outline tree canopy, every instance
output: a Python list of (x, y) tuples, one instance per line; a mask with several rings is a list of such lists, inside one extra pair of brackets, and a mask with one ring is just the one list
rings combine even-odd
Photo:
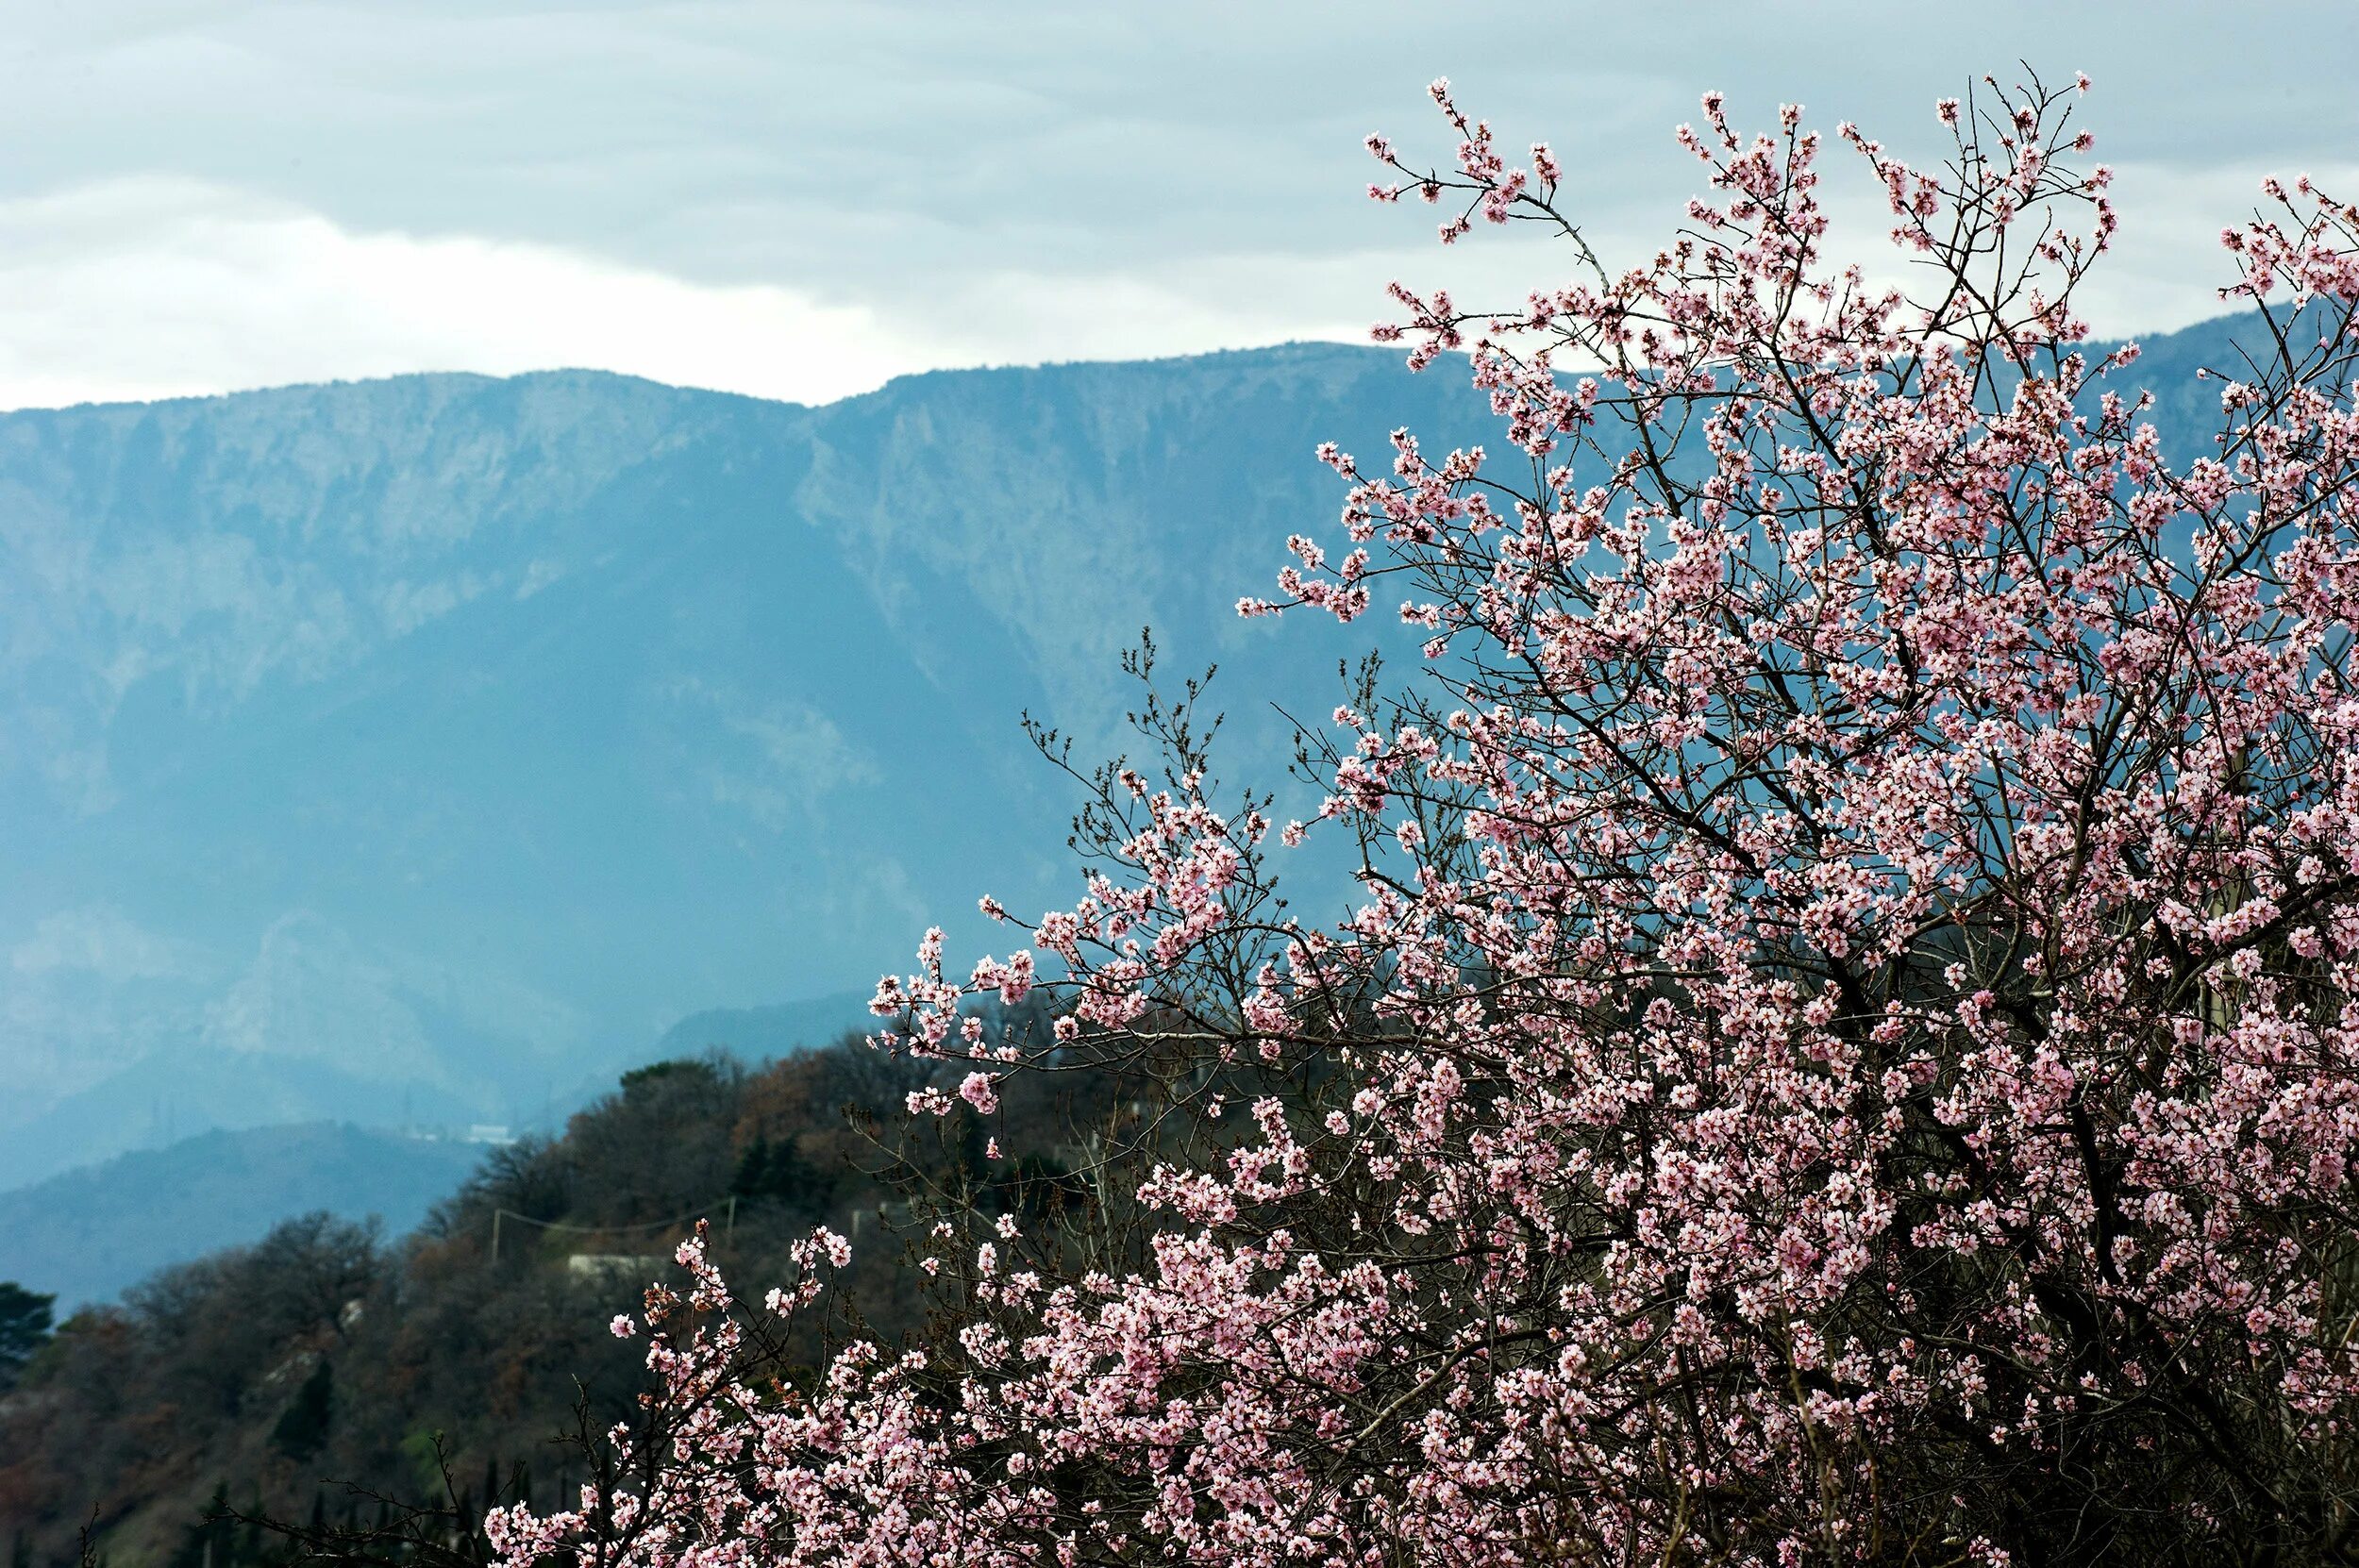
[(37, 1293), (13, 1281), (0, 1281), (0, 1391), (13, 1384), (28, 1360), (52, 1335), (54, 1295)]
[[(691, 1277), (613, 1328), (647, 1338), (652, 1407), (578, 1505), (492, 1516), (508, 1568), (584, 1553), (598, 1563), (1366, 1564), (2327, 1561), (2351, 1556), (2359, 1364), (2351, 1201), (2359, 1126), (2359, 704), (2351, 629), (2359, 593), (2359, 214), (2301, 182), (2229, 236), (2228, 293), (2254, 309), (2248, 362), (2218, 367), (2218, 438), (2194, 456), (2163, 451), (2126, 348), (2094, 357), (2072, 303), (2117, 225), (2072, 88), (1985, 84), (1937, 109), (1949, 148), (1920, 166), (1847, 125), (1834, 139), (1884, 200), (1888, 268), (1846, 260), (1820, 189), (1831, 149), (1793, 108), (1748, 137), (1713, 94), (1681, 138), (1711, 186), (1653, 255), (1617, 266), (1592, 250), (1548, 146), (1517, 162), (1437, 84), (1456, 158), (1428, 168), (1377, 137), (1378, 199), (1436, 203), (1447, 243), (1497, 225), (1553, 237), (1559, 259), (1526, 298), (1491, 309), (1394, 285), (1413, 363), (1466, 363), (1501, 442), (1433, 454), (1404, 429), (1382, 465), (1326, 449), (1347, 492), (1336, 545), (1298, 533), (1267, 612), (1397, 613), (1429, 640), (1407, 679), (1369, 673), (1302, 745), (1326, 803), (1306, 825), (1219, 787), (1195, 693), (1140, 710), (1155, 756), (1096, 773), (1077, 900), (1026, 922), (986, 898), (1025, 945), (957, 977), (936, 934), (876, 999), (900, 1050), (956, 1069), (909, 1094), (916, 1124), (972, 1129), (988, 1167), (1031, 1153), (997, 1124), (1016, 1085), (1051, 1075), (1129, 1073), (1140, 1094), (1071, 1176), (1091, 1201), (1045, 1212), (945, 1192), (915, 1231), (942, 1300), (941, 1330), (907, 1350), (858, 1339), (797, 1372), (780, 1347), (860, 1250), (823, 1227), (760, 1304), (740, 1303), (698, 1241), (681, 1249)], [(1360, 868), (1356, 908), (1319, 923), (1280, 902), (1275, 871), (1305, 839), (1342, 839)], [(968, 1009), (1049, 988), (1061, 1001), (1052, 1030), (986, 1039)]]

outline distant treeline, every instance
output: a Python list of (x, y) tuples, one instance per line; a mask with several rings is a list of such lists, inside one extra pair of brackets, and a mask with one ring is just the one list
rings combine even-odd
[[(582, 1450), (559, 1437), (597, 1431), (635, 1408), (645, 1342), (616, 1340), (607, 1326), (653, 1278), (677, 1276), (668, 1255), (700, 1217), (732, 1278), (751, 1284), (784, 1267), (785, 1248), (819, 1223), (862, 1237), (834, 1328), (895, 1341), (924, 1323), (924, 1279), (889, 1238), (913, 1194), (1025, 1188), (1030, 1202), (1059, 1182), (1055, 1160), (991, 1161), (971, 1116), (912, 1126), (904, 1107), (912, 1091), (950, 1080), (945, 1066), (885, 1054), (852, 1037), (756, 1067), (721, 1053), (643, 1067), (571, 1122), (563, 1136), (501, 1147), (410, 1236), (388, 1240), (376, 1226), (316, 1213), (284, 1223), (258, 1243), (159, 1272), (111, 1305), (76, 1311), (0, 1380), (0, 1537), (15, 1568), (74, 1562), (84, 1541), (117, 1567), (229, 1568), (291, 1560), (287, 1538), (245, 1519), (365, 1533), (436, 1519), (462, 1538), (490, 1500), (552, 1503), (582, 1479)], [(1116, 1106), (1079, 1106), (1044, 1092), (1003, 1105), (995, 1126), (1027, 1150), (1053, 1149)], [(990, 1021), (990, 1038), (1046, 1037), (1046, 1017), (1028, 1008)]]

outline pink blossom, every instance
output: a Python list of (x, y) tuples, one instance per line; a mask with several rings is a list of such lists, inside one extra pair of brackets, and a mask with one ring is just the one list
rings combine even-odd
[[(1270, 611), (1357, 617), (1380, 576), (1400, 576), (1430, 634), (1424, 670), (1341, 703), (1300, 742), (1327, 798), (1280, 846), (1325, 835), (1360, 876), (1353, 906), (1327, 921), (1278, 901), (1263, 796), (1213, 801), (1198, 728), (1149, 729), (1168, 756), (1097, 776), (1083, 899), (1039, 921), (1049, 978), (989, 959), (949, 981), (937, 931), (875, 1004), (937, 1051), (979, 993), (1052, 993), (1055, 1048), (909, 1096), (912, 1114), (996, 1110), (1015, 1074), (1116, 1074), (1131, 1109), (1089, 1134), (1088, 1200), (1053, 1222), (1010, 1205), (945, 1213), (928, 1247), (951, 1330), (900, 1354), (854, 1341), (805, 1385), (748, 1374), (745, 1328), (698, 1244), (682, 1250), (706, 1317), (647, 1314), (658, 1443), (621, 1492), (549, 1516), (505, 1510), (492, 1524), (505, 1568), (562, 1557), (624, 1568), (1157, 1562), (1243, 1568), (1703, 1561), (2326, 1560), (2345, 1549), (2347, 1442), (2359, 1424), (2359, 1314), (2346, 1279), (2359, 1185), (2359, 550), (2358, 213), (2301, 183), (2227, 236), (2230, 296), (2280, 309), (2222, 397), (2217, 444), (2167, 451), (2126, 353), (2094, 354), (2071, 302), (2116, 231), (2107, 170), (2078, 165), (2071, 93), (1984, 81), (1945, 162), (1916, 167), (1849, 125), (1823, 141), (1796, 108), (1747, 135), (1715, 92), (1679, 137), (1706, 182), (1681, 233), (1609, 262), (1555, 206), (1553, 159), (1520, 170), (1437, 81), (1446, 152), (1429, 166), (1371, 142), (1467, 241), (1477, 215), (1564, 243), (1529, 294), (1487, 311), (1396, 284), (1390, 335), (1421, 369), (1459, 352), (1497, 441), (1449, 451), (1397, 431), (1387, 466), (1320, 449), (1345, 494), (1333, 536), (1288, 539)], [(1843, 264), (1819, 181), (1831, 147), (1870, 181), (1905, 290)], [(817, 1291), (800, 1276), (773, 1298), (798, 1312)]]

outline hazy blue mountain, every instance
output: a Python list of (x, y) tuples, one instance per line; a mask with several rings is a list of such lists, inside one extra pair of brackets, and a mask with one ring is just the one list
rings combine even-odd
[(59, 1313), (86, 1302), (109, 1299), (161, 1266), (260, 1239), (275, 1223), (294, 1213), (323, 1209), (351, 1219), (380, 1216), (391, 1235), (409, 1229), (467, 1176), (485, 1150), (463, 1143), (410, 1138), (337, 1124), (317, 1124), (209, 1132), (155, 1150), (138, 1151), (0, 1195), (0, 1276), (58, 1296)]
[[(1389, 425), (1467, 406), (1464, 389), (1377, 352), (1315, 346), (1174, 361), (927, 375), (817, 410), (602, 375), (436, 376), (0, 417), (0, 1187), (202, 1128), (314, 1119), (538, 1122), (563, 1111), (692, 1011), (864, 990), (934, 922), (956, 926), (984, 890), (1023, 905), (1074, 892), (1058, 854), (1072, 802), (1016, 731), (1024, 708), (1107, 744), (1125, 703), (1115, 656), (1147, 621), (1164, 629), (1174, 669), (1218, 659), (1330, 701), (1333, 659), (1358, 640), (1235, 620), (1233, 599), (1266, 587), (1285, 534), (1331, 517), (1341, 496), (1311, 451), (1330, 435), (1380, 450)], [(1274, 752), (1275, 718), (1254, 709), (1240, 740)], [(862, 1019), (831, 1004), (807, 1021), (822, 1036)]]
[(650, 1054), (655, 1060), (696, 1056), (711, 1050), (725, 1051), (749, 1062), (783, 1056), (799, 1047), (829, 1043), (848, 1031), (875, 1026), (866, 1006), (873, 988), (799, 1002), (757, 1007), (705, 1009), (681, 1020), (665, 1032)]
[[(0, 1188), (198, 1130), (303, 1121), (548, 1123), (634, 1059), (719, 1038), (759, 1056), (860, 1022), (856, 996), (941, 922), (970, 956), (1007, 942), (971, 916), (979, 892), (1031, 909), (1077, 891), (1060, 851), (1072, 798), (1017, 733), (1020, 709), (1077, 732), (1083, 756), (1113, 743), (1127, 698), (1115, 657), (1151, 621), (1177, 673), (1221, 660), (1237, 750), (1263, 776), (1283, 766), (1285, 726), (1258, 700), (1278, 692), (1313, 714), (1332, 704), (1335, 662), (1375, 632), (1235, 618), (1236, 597), (1267, 591), (1289, 531), (1327, 536), (1342, 493), (1312, 451), (1330, 437), (1376, 460), (1397, 424), (1437, 442), (1497, 437), (1457, 371), (1408, 376), (1392, 352), (1312, 345), (1163, 361), (928, 375), (814, 409), (599, 375), (441, 375), (0, 417)], [(2139, 371), (2165, 384), (2225, 346), (2217, 325), (2157, 342)], [(2166, 411), (2191, 420), (2213, 394), (2189, 383)]]

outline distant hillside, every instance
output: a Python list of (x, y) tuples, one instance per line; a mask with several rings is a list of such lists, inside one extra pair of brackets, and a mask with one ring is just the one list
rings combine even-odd
[(1390, 425), (1472, 408), (1451, 377), (1409, 377), (1389, 352), (1313, 346), (1168, 361), (933, 375), (816, 410), (586, 373), (440, 376), (0, 416), (0, 1187), (197, 1129), (328, 1118), (385, 1127), (406, 1116), (520, 1123), (577, 1103), (678, 1019), (728, 998), (819, 996), (904, 963), (927, 925), (969, 923), (979, 892), (1034, 907), (1075, 891), (1055, 856), (1071, 804), (1016, 729), (1022, 709), (1080, 733), (1084, 756), (1114, 742), (1126, 701), (1115, 656), (1152, 621), (1178, 669), (1238, 665), (1240, 747), (1281, 759), (1283, 727), (1260, 699), (1291, 686), (1319, 709), (1340, 656), (1366, 639), (1234, 618), (1235, 597), (1267, 588), (1286, 534), (1330, 519), (1342, 497), (1312, 449), (1330, 436), (1380, 451)]
[[(132, 1156), (0, 1202), (0, 1238), (58, 1219), (49, 1245), (71, 1248), (67, 1211), (93, 1248), (177, 1213), (170, 1188), (281, 1176), (324, 1193), (340, 1169), (363, 1192), (388, 1163), (426, 1156), (449, 1161), (426, 1221), (405, 1237), (308, 1213), (238, 1236), (236, 1244), (176, 1263), (67, 1320), (0, 1398), (0, 1540), (28, 1563), (71, 1563), (86, 1525), (106, 1560), (120, 1564), (282, 1568), (288, 1558), (253, 1534), (201, 1523), (214, 1488), (288, 1519), (367, 1523), (378, 1496), (429, 1503), (440, 1494), (437, 1433), (474, 1500), (487, 1497), (486, 1474), (545, 1503), (567, 1494), (580, 1462), (549, 1442), (586, 1398), (597, 1429), (635, 1410), (644, 1349), (607, 1331), (613, 1311), (635, 1303), (697, 1214), (711, 1219), (714, 1255), (748, 1282), (785, 1278), (789, 1247), (820, 1222), (870, 1242), (829, 1289), (889, 1343), (921, 1320), (924, 1279), (878, 1231), (915, 1193), (970, 1189), (994, 1205), (1026, 1204), (1037, 1223), (1087, 1193), (1036, 1160), (1003, 1169), (985, 1159), (979, 1126), (962, 1105), (949, 1140), (912, 1139), (907, 1187), (878, 1178), (889, 1160), (843, 1110), (896, 1116), (912, 1090), (945, 1071), (842, 1043), (752, 1070), (717, 1054), (637, 1070), (569, 1121), (560, 1138), (488, 1150), (410, 1144), (335, 1126), (209, 1136), (158, 1154)], [(1054, 1148), (1079, 1119), (1099, 1128), (1130, 1091), (1110, 1075), (1088, 1099), (1062, 1083), (1029, 1076), (1012, 1086), (993, 1126), (1033, 1146)], [(1047, 1023), (1037, 1004), (995, 1024), (1037, 1045)], [(815, 1360), (817, 1323), (804, 1323), (795, 1341)], [(577, 1268), (577, 1255), (638, 1261)]]
[[(71, 1171), (0, 1195), (0, 1277), (58, 1297), (59, 1313), (106, 1298), (160, 1268), (258, 1239), (281, 1221), (320, 1209), (345, 1218), (380, 1217), (391, 1235), (410, 1229), (463, 1179), (486, 1152), (482, 1145), (338, 1123), (312, 1122), (212, 1131)], [(870, 1022), (863, 990), (791, 1004), (706, 1010), (681, 1020), (643, 1053), (649, 1061), (725, 1053), (756, 1063), (831, 1043)], [(182, 1114), (230, 1120), (256, 1115), (250, 1065), (196, 1055), (171, 1062), (170, 1089)], [(71, 1096), (51, 1112), (51, 1120), (96, 1126), (110, 1113), (137, 1125), (163, 1090), (156, 1084), (124, 1083)], [(400, 1107), (407, 1124), (463, 1135), (471, 1122), (465, 1107), (440, 1095), (405, 1092)], [(337, 1088), (319, 1063), (294, 1062), (273, 1086), (297, 1115), (310, 1094), (332, 1098)], [(605, 1089), (601, 1084), (551, 1101), (536, 1130), (557, 1132), (566, 1115)]]
[[(1387, 350), (1305, 345), (1162, 361), (933, 374), (814, 409), (597, 375), (444, 375), (0, 416), (0, 1188), (195, 1130), (317, 1120), (530, 1122), (570, 1109), (680, 1019), (732, 998), (822, 996), (903, 963), (927, 925), (948, 926), (956, 952), (1005, 945), (972, 914), (979, 892), (1033, 910), (1078, 891), (1059, 854), (1072, 800), (1016, 732), (1019, 710), (1076, 732), (1085, 759), (1117, 743), (1127, 701), (1116, 653), (1152, 622), (1176, 676), (1219, 660), (1232, 775), (1282, 779), (1289, 732), (1268, 699), (1326, 711), (1338, 660), (1385, 634), (1380, 612), (1351, 627), (1235, 618), (1236, 597), (1268, 591), (1289, 532), (1326, 533), (1343, 496), (1313, 448), (1330, 437), (1380, 464), (1390, 428), (1408, 425), (1433, 444), (1497, 437), (1486, 409), (1449, 364), (1413, 377)], [(2189, 445), (2217, 405), (2193, 366), (2232, 360), (2224, 325), (2157, 339), (2128, 379), (2163, 388), (2166, 434)], [(800, 1026), (735, 1014), (725, 1031), (767, 1053)]]
[(748, 1008), (706, 1009), (685, 1018), (663, 1034), (651, 1055), (654, 1059), (670, 1059), (722, 1049), (747, 1062), (778, 1058), (796, 1049), (829, 1044), (845, 1032), (872, 1028), (876, 1022), (866, 1006), (874, 989), (845, 993), (804, 1002)]
[(58, 1296), (60, 1315), (82, 1304), (108, 1299), (161, 1267), (226, 1246), (256, 1242), (277, 1222), (306, 1210), (322, 1209), (351, 1219), (378, 1216), (393, 1236), (412, 1228), (472, 1171), (485, 1151), (479, 1145), (398, 1137), (338, 1123), (208, 1132), (157, 1150), (133, 1153), (0, 1195), (0, 1276)]

